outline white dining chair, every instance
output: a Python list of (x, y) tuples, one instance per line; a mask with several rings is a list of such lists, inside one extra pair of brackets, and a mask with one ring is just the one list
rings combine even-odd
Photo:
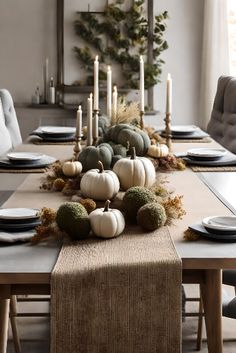
[(0, 155), (4, 155), (7, 152), (21, 143), (22, 141), (21, 135), (17, 118), (14, 106), (12, 97), (9, 91), (5, 89), (0, 89)]
[[(5, 89), (0, 89), (0, 155), (3, 155), (13, 148), (20, 144), (22, 141), (21, 135), (17, 118), (12, 97), (9, 91)], [(17, 327), (16, 319), (15, 315), (16, 311), (16, 297), (12, 295), (10, 302), (10, 318), (12, 330), (14, 344), (16, 353), (19, 353), (21, 350), (19, 337)]]

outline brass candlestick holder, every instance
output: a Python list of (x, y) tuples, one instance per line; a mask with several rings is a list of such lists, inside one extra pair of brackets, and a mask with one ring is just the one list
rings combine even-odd
[(166, 145), (168, 146), (169, 150), (170, 152), (172, 148), (172, 142), (171, 137), (172, 139), (171, 128), (171, 113), (167, 112), (166, 113), (166, 118), (164, 119), (165, 121), (165, 129)]
[(142, 131), (144, 128), (144, 111), (140, 111), (140, 127)]
[(94, 109), (93, 114), (93, 124), (92, 128), (93, 142), (93, 146), (96, 146), (97, 145), (98, 137), (98, 125), (99, 113), (99, 109)]
[(81, 150), (82, 150), (81, 143), (82, 136), (75, 136), (75, 139), (73, 151), (74, 151), (73, 156), (73, 160), (77, 160), (78, 158), (78, 156)]

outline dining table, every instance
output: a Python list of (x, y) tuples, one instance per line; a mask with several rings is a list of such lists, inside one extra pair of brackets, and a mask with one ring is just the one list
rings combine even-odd
[[(167, 180), (169, 186), (175, 194), (183, 196), (183, 204), (186, 214), (183, 218), (174, 222), (169, 228), (176, 250), (182, 262), (182, 283), (194, 283), (200, 285), (203, 303), (207, 335), (208, 353), (223, 353), (221, 293), (222, 288), (222, 269), (236, 269), (236, 243), (218, 242), (201, 237), (195, 241), (188, 241), (184, 239), (184, 233), (190, 225), (201, 221), (204, 217), (219, 215), (230, 215), (235, 212), (236, 207), (235, 198), (235, 184), (236, 172), (203, 172), (197, 173), (188, 167), (182, 171), (176, 170), (157, 174)], [(9, 245), (1, 244), (0, 249), (0, 353), (7, 353), (9, 305), (11, 295), (32, 294), (50, 294), (50, 286), (51, 274), (61, 249), (61, 242), (55, 241), (34, 246), (27, 243), (17, 243)], [(29, 207), (40, 208), (44, 206), (54, 207), (69, 199), (60, 193), (41, 190), (39, 186), (43, 175), (39, 173), (13, 173), (5, 172), (0, 174), (0, 200), (3, 207), (7, 207), (14, 202), (14, 194), (18, 189), (22, 195), (21, 207)], [(72, 157), (73, 145), (48, 145), (32, 144), (29, 140), (16, 148), (16, 151), (25, 151), (45, 153), (60, 160), (65, 160)], [(172, 144), (173, 152), (183, 152), (190, 148), (206, 147), (206, 143), (192, 141), (188, 143), (177, 142)], [(213, 140), (207, 143), (207, 147), (222, 147)]]

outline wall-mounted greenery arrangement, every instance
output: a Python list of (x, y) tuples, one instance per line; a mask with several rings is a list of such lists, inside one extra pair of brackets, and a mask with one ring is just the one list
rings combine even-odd
[[(152, 35), (153, 49), (153, 59), (152, 63), (145, 62), (145, 88), (147, 89), (153, 86), (160, 81), (160, 76), (164, 62), (160, 57), (161, 53), (169, 47), (164, 37), (168, 15), (167, 11), (155, 16), (153, 30), (151, 34), (148, 29), (148, 20), (143, 16), (144, 10), (145, 0), (134, 1), (128, 9), (124, 9), (125, 0), (114, 0), (113, 4), (108, 4), (101, 13), (91, 12), (77, 12), (78, 17), (74, 24), (76, 33), (85, 43), (85, 47), (73, 47), (82, 66), (88, 72), (87, 85), (93, 83), (93, 69), (94, 53), (98, 54), (100, 63), (112, 65), (114, 63), (118, 64), (124, 87), (134, 89), (138, 88), (139, 80), (139, 55), (147, 57), (148, 47), (148, 38)], [(101, 64), (99, 75), (101, 80), (106, 78), (106, 71)]]

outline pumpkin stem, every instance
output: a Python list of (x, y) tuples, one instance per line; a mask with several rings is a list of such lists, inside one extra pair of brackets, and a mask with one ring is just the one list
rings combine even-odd
[(105, 203), (103, 212), (108, 212), (109, 210), (109, 206), (111, 202), (110, 200), (107, 200)]
[(131, 157), (132, 161), (134, 159), (136, 159), (136, 151), (135, 147), (132, 147), (131, 150)]
[(102, 162), (100, 161), (98, 161), (98, 165), (99, 173), (103, 173), (104, 171), (104, 167)]

